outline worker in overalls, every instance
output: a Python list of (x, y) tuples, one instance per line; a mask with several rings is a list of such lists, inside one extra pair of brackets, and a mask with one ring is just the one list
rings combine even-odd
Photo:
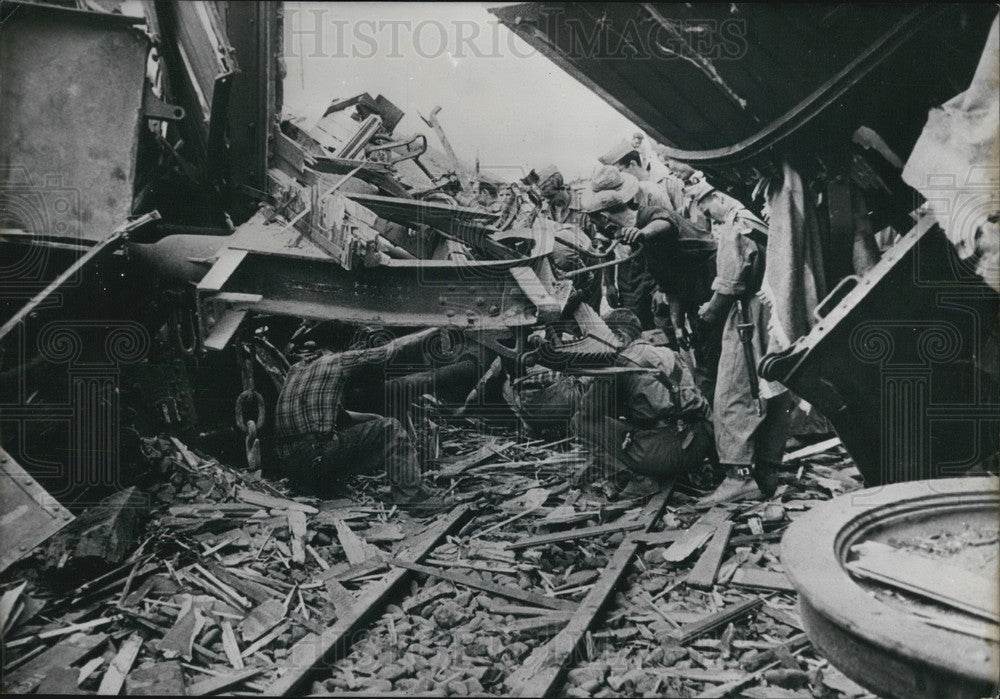
[(787, 436), (792, 401), (787, 389), (781, 384), (759, 379), (755, 367), (764, 354), (779, 350), (768, 330), (770, 311), (757, 295), (762, 283), (766, 256), (767, 226), (733, 198), (714, 190), (699, 197), (698, 206), (711, 220), (718, 247), (716, 277), (712, 284), (713, 296), (699, 310), (700, 319), (708, 326), (722, 324), (722, 340), (713, 403), (714, 429), (721, 474), (727, 477), (720, 490), (740, 487), (740, 481), (752, 476), (765, 498), (774, 495)]

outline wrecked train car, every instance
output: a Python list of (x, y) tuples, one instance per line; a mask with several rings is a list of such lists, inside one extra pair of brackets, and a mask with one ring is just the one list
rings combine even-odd
[[(139, 463), (139, 436), (161, 432), (199, 436), (219, 454), (257, 461), (267, 419), (289, 363), (284, 354), (293, 335), (339, 348), (350, 327), (369, 328), (354, 337), (380, 337), (371, 328), (443, 327), (428, 356), (406, 357), (409, 372), (451, 365), (471, 376), (498, 353), (522, 364), (608, 363), (617, 341), (574, 293), (573, 281), (555, 273), (549, 259), (559, 227), (497, 231), (497, 215), (453, 203), (460, 177), (430, 160), (426, 136), (396, 137), (393, 131), (402, 114), (387, 98), (365, 94), (334, 102), (318, 126), (281, 118), (281, 4), (277, 3), (124, 3), (108, 13), (33, 2), (4, 2), (0, 38), (0, 264), (4, 268), (0, 316), (0, 434), (9, 470), (23, 466), (51, 495), (67, 503), (122, 486), (131, 462)], [(232, 418), (235, 403), (238, 425), (252, 432), (245, 451)], [(528, 334), (546, 325), (546, 337), (529, 345)]]
[[(765, 378), (783, 382), (830, 420), (870, 485), (959, 474), (984, 466), (995, 469), (1000, 429), (1000, 372), (997, 367), (998, 300), (995, 280), (983, 279), (974, 250), (958, 251), (945, 235), (958, 226), (995, 226), (959, 211), (926, 215), (925, 197), (952, 200), (955, 189), (996, 212), (996, 192), (988, 174), (975, 170), (915, 189), (902, 176), (903, 166), (927, 121), (928, 109), (944, 103), (968, 87), (995, 14), (995, 8), (927, 4), (770, 6), (761, 4), (728, 5), (527, 3), (498, 5), (490, 10), (502, 23), (662, 143), (664, 156), (705, 172), (722, 188), (758, 212), (789, 172), (800, 178), (814, 209), (804, 212), (818, 239), (817, 306), (799, 317), (792, 347), (764, 358), (758, 369)], [(907, 90), (886, 89), (918, 70), (921, 77), (907, 81)], [(884, 241), (901, 238), (882, 252), (875, 235)]]

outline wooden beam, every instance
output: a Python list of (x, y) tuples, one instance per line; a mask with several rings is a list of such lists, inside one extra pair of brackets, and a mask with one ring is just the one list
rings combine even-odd
[(390, 560), (391, 565), (402, 567), (415, 572), (435, 577), (468, 587), (511, 599), (555, 610), (576, 610), (578, 605), (570, 601), (548, 596), (518, 588), (501, 585), (473, 578), (467, 575), (439, 568), (427, 566), (399, 560)]
[[(381, 611), (393, 593), (401, 588), (410, 575), (410, 571), (400, 567), (393, 567), (381, 582), (375, 584), (359, 598), (352, 610), (319, 634), (313, 633), (308, 634), (293, 646), (285, 663), (287, 670), (283, 675), (270, 684), (262, 694), (272, 696), (284, 696), (292, 694), (298, 689), (319, 669), (317, 665), (325, 661), (330, 662), (347, 652), (359, 630)], [(470, 507), (462, 505), (456, 508), (429, 527), (402, 557), (415, 562), (428, 553), (448, 534), (461, 524), (470, 513)]]
[(647, 523), (640, 521), (630, 521), (622, 523), (613, 523), (552, 533), (530, 537), (514, 542), (507, 543), (504, 547), (508, 550), (517, 550), (566, 541), (572, 541), (614, 533), (646, 528)]
[[(596, 618), (613, 594), (632, 559), (642, 544), (627, 538), (617, 549), (602, 574), (580, 604), (577, 612), (564, 628), (549, 642), (536, 648), (519, 669), (510, 675), (505, 683), (511, 694), (518, 696), (539, 697), (548, 696), (556, 691), (570, 663), (576, 656), (587, 632), (595, 622)], [(672, 490), (672, 482), (666, 489), (655, 495), (645, 508), (641, 517), (647, 531), (653, 527), (661, 515)]]
[(673, 632), (672, 634), (680, 644), (686, 643), (727, 624), (762, 606), (763, 598), (757, 597), (724, 608), (713, 614), (706, 616), (699, 621), (688, 624)]
[(701, 588), (711, 588), (722, 562), (734, 523), (726, 521), (719, 525), (709, 544), (686, 578), (686, 583), (691, 586)]

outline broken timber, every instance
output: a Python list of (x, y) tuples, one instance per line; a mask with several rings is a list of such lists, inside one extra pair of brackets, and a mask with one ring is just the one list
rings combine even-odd
[[(559, 683), (599, 613), (613, 593), (625, 571), (642, 544), (636, 540), (625, 539), (618, 547), (602, 574), (579, 605), (578, 611), (563, 629), (547, 643), (536, 648), (519, 669), (508, 677), (505, 684), (514, 696), (542, 697), (551, 695), (558, 687)], [(672, 484), (655, 496), (646, 506), (640, 519), (644, 521), (647, 532), (657, 522), (663, 511), (672, 490)]]
[(475, 579), (465, 575), (441, 569), (399, 560), (391, 560), (390, 564), (426, 575), (435, 577), (468, 587), (479, 589), (503, 597), (556, 610), (575, 610), (578, 606), (572, 602), (532, 592)]
[(642, 529), (648, 526), (648, 523), (640, 521), (632, 521), (623, 523), (614, 523), (578, 529), (574, 529), (531, 537), (514, 542), (507, 543), (504, 547), (508, 550), (517, 550), (566, 541), (574, 541), (580, 539), (627, 531)]
[(725, 625), (762, 606), (763, 598), (756, 597), (724, 608), (698, 621), (684, 626), (673, 633), (680, 644), (684, 644)]
[[(318, 665), (346, 652), (358, 630), (377, 613), (409, 575), (409, 570), (394, 566), (383, 580), (359, 598), (351, 610), (319, 634), (310, 633), (295, 644), (290, 650), (285, 674), (269, 685), (263, 693), (272, 696), (292, 694), (319, 669)], [(471, 510), (466, 506), (459, 506), (425, 531), (411, 551), (411, 560), (416, 561), (428, 553), (449, 533), (461, 524)]]
[(732, 522), (727, 521), (720, 524), (706, 549), (686, 578), (687, 584), (694, 587), (703, 588), (711, 588), (722, 562), (733, 526)]

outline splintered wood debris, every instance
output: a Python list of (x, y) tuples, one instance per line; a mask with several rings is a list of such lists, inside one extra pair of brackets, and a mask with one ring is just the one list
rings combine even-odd
[(866, 692), (829, 665), (808, 643), (797, 615), (796, 598), (777, 560), (780, 534), (791, 520), (830, 494), (859, 487), (852, 464), (836, 446), (794, 459), (775, 497), (764, 503), (753, 496), (721, 502), (686, 486), (625, 498), (587, 470), (587, 453), (572, 440), (524, 440), (511, 433), (439, 425), (439, 456), (426, 474), (464, 504), (421, 518), (379, 502), (385, 478), (359, 477), (351, 482), (351, 498), (326, 501), (298, 496), (279, 483), (226, 466), (174, 439), (147, 441), (146, 452), (167, 478), (145, 492), (140, 518), (113, 510), (116, 503), (138, 507), (135, 492), (110, 498), (92, 520), (146, 524), (129, 549), (89, 546), (78, 561), (72, 540), (58, 539), (5, 573), (0, 590), (0, 630), (4, 636), (4, 692), (80, 692), (140, 694), (339, 694), (663, 696), (855, 697)]

